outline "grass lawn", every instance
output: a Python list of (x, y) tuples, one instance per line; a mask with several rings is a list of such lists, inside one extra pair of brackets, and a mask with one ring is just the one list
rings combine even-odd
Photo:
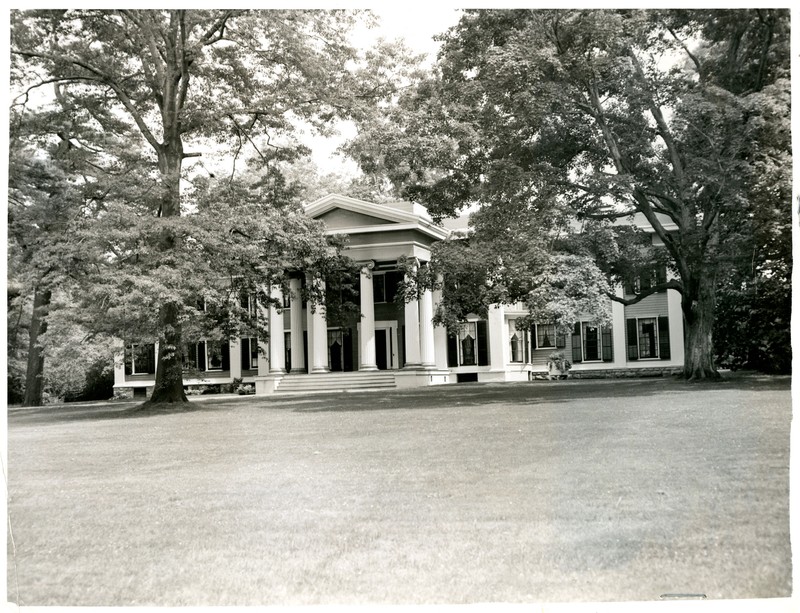
[(664, 594), (694, 593), (713, 599), (787, 597), (791, 595), (791, 557), (789, 537), (789, 446), (791, 407), (789, 378), (736, 377), (719, 384), (692, 384), (671, 380), (575, 381), (456, 386), (392, 392), (204, 401), (179, 414), (132, 414), (129, 404), (9, 410), (9, 511), (14, 540), (8, 555), (8, 599), (23, 605), (196, 605), (519, 602), (657, 600)]

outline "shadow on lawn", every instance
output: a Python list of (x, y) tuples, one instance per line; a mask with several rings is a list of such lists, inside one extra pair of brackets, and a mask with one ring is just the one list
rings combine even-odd
[(582, 399), (600, 401), (625, 397), (649, 397), (666, 394), (676, 394), (731, 390), (752, 391), (790, 391), (791, 378), (787, 376), (770, 376), (747, 373), (727, 373), (723, 380), (714, 382), (709, 381), (689, 382), (677, 378), (597, 379), (508, 383), (473, 383), (389, 392), (385, 392), (377, 399), (378, 393), (351, 394), (343, 393), (327, 395), (323, 406), (309, 406), (293, 409), (299, 413), (369, 411), (381, 410), (441, 408), (449, 407), (490, 406), (494, 404), (506, 404), (529, 405), (561, 403)]
[(165, 415), (218, 410), (218, 406), (208, 406), (204, 403), (191, 403), (172, 408), (158, 407), (154, 409), (144, 408), (142, 402), (106, 402), (108, 403), (85, 404), (72, 406), (68, 404), (56, 405), (47, 405), (40, 407), (25, 407), (9, 408), (8, 413), (9, 424), (51, 424), (84, 421), (95, 421), (119, 419), (137, 419), (154, 417)]
[(8, 410), (8, 424), (39, 425), (98, 420), (155, 418), (170, 415), (240, 409), (290, 410), (297, 413), (412, 410), (458, 407), (490, 406), (494, 404), (531, 405), (561, 403), (582, 399), (599, 402), (622, 397), (650, 397), (658, 395), (734, 390), (749, 391), (790, 391), (792, 377), (759, 375), (751, 373), (729, 373), (719, 382), (688, 382), (674, 378), (545, 381), (512, 383), (472, 383), (385, 392), (336, 393), (315, 395), (262, 397), (235, 401), (209, 398), (203, 402), (194, 402), (176, 408), (164, 407), (143, 410), (141, 403), (102, 403), (87, 405), (55, 405), (32, 408), (12, 408)]

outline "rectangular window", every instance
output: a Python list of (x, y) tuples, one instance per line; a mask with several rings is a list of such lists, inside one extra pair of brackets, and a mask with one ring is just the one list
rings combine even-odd
[(372, 275), (374, 303), (387, 303), (386, 282), (386, 274), (374, 273)]
[(464, 323), (457, 334), (448, 335), (447, 350), (448, 366), (485, 366), (489, 364), (488, 347), (488, 337), (487, 322), (483, 320)]
[(628, 353), (628, 360), (647, 359), (670, 359), (669, 326), (668, 316), (659, 317), (630, 318), (626, 320), (626, 330)]
[(127, 349), (126, 374), (131, 374), (135, 375), (144, 374), (155, 374), (155, 345), (151, 343), (130, 344)]
[(536, 335), (537, 349), (556, 348), (556, 333), (554, 324), (536, 324)]
[(230, 347), (228, 341), (224, 341), (207, 340), (205, 341), (200, 341), (190, 346), (190, 350), (184, 365), (190, 368), (195, 366), (197, 370), (202, 372), (217, 371), (225, 371), (230, 370)]
[(206, 341), (205, 345), (206, 351), (206, 371), (217, 371), (222, 370), (222, 343), (219, 341), (215, 341)]
[(241, 360), (243, 370), (256, 370), (258, 367), (258, 355), (259, 351), (257, 338), (253, 337), (241, 338)]
[(653, 359), (659, 357), (658, 351), (657, 318), (642, 318), (637, 321), (638, 342), (639, 356), (640, 359)]
[(600, 327), (586, 323), (582, 323), (582, 330), (583, 361), (589, 362), (594, 361), (601, 361)]
[(460, 365), (477, 365), (477, 329), (476, 322), (468, 322), (459, 332), (459, 347), (461, 356)]
[(241, 292), (239, 295), (239, 305), (242, 310), (250, 317), (254, 317), (255, 313), (255, 297), (251, 294), (247, 292)]
[(509, 333), (510, 361), (516, 363), (520, 363), (524, 361), (525, 347), (525, 335), (523, 330), (516, 330), (516, 320), (509, 320)]
[(610, 326), (606, 327), (598, 326), (590, 322), (580, 322), (575, 324), (571, 338), (572, 354), (572, 361), (576, 363), (587, 362), (613, 361), (612, 330)]
[(636, 295), (653, 287), (663, 284), (667, 282), (666, 265), (656, 265), (644, 271), (637, 277), (624, 281), (623, 286), (625, 295)]

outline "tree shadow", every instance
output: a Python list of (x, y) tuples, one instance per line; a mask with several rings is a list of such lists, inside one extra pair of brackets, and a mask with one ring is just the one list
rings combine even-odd
[(343, 393), (327, 396), (328, 406), (310, 406), (293, 409), (299, 413), (371, 411), (381, 410), (487, 406), (494, 404), (530, 405), (564, 403), (582, 399), (599, 402), (627, 397), (650, 397), (658, 395), (730, 390), (753, 391), (789, 391), (791, 387), (791, 377), (735, 373), (727, 373), (720, 381), (688, 381), (675, 377), (659, 377), (603, 379), (576, 379), (511, 383), (469, 383), (385, 392), (376, 398), (379, 392), (354, 394)]
[(22, 407), (8, 408), (8, 424), (30, 425), (35, 424), (40, 425), (87, 421), (95, 421), (129, 419), (140, 419), (166, 415), (217, 410), (217, 406), (210, 406), (205, 403), (184, 403), (173, 405), (147, 405), (141, 402), (129, 402), (109, 401), (111, 402), (88, 405), (71, 406), (67, 404), (57, 405), (47, 405), (39, 407)]
[(762, 375), (754, 373), (726, 373), (722, 380), (690, 382), (675, 377), (565, 380), (510, 383), (468, 383), (388, 391), (323, 393), (316, 395), (257, 397), (218, 399), (210, 397), (180, 405), (148, 405), (138, 402), (115, 402), (77, 405), (53, 405), (31, 408), (9, 408), (8, 425), (39, 425), (124, 419), (157, 418), (170, 415), (243, 409), (291, 411), (297, 413), (358, 412), (402, 410), (427, 410), (457, 407), (486, 407), (496, 404), (524, 406), (573, 402), (577, 400), (598, 403), (624, 398), (730, 390), (753, 391), (791, 391), (791, 377)]

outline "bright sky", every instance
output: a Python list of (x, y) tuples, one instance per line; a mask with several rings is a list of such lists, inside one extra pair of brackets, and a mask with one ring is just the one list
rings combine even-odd
[[(428, 55), (430, 65), (434, 62), (440, 44), (432, 38), (437, 34), (442, 33), (457, 23), (460, 13), (451, 6), (440, 6), (432, 2), (423, 8), (419, 3), (406, 4), (395, 2), (379, 7), (370, 8), (380, 19), (380, 25), (374, 29), (361, 28), (354, 35), (354, 44), (369, 47), (381, 37), (387, 40), (404, 39), (408, 47), (414, 52)], [(341, 173), (347, 175), (354, 175), (358, 173), (356, 164), (336, 154), (335, 150), (345, 141), (355, 135), (354, 125), (343, 123), (340, 127), (341, 137), (328, 139), (316, 138), (307, 140), (306, 144), (313, 150), (312, 157), (322, 173)]]

